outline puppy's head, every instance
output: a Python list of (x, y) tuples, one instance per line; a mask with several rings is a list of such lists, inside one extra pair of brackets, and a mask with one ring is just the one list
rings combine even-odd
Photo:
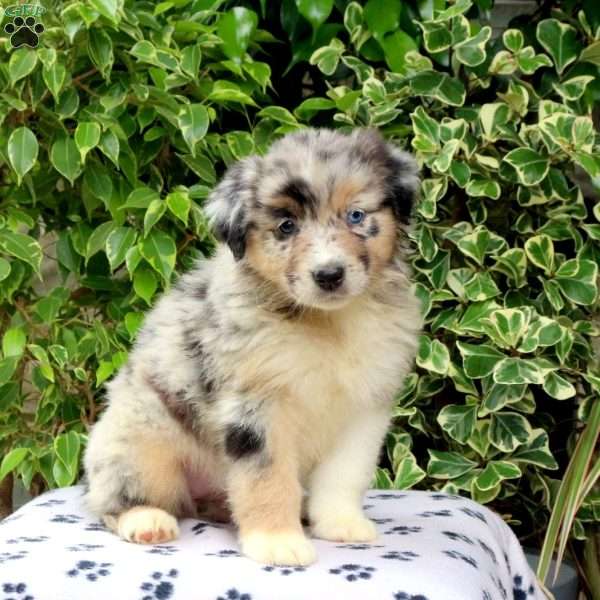
[(323, 309), (336, 309), (364, 292), (391, 259), (396, 251), (398, 234), (402, 226), (408, 223), (418, 182), (416, 164), (413, 158), (385, 141), (373, 130), (358, 130), (348, 136), (331, 130), (309, 130), (288, 135), (275, 143), (265, 157), (249, 157), (232, 167), (210, 197), (207, 209), (218, 238), (228, 244), (236, 260), (245, 260), (256, 272), (275, 284), (292, 300), (299, 305)]

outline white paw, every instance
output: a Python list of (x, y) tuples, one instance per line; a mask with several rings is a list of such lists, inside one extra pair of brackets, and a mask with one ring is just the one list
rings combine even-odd
[(151, 544), (168, 542), (177, 538), (179, 534), (179, 531), (176, 518), (164, 510), (158, 508), (141, 506), (135, 507), (121, 514), (118, 519), (117, 529), (120, 536), (127, 541), (143, 544)]
[(265, 532), (255, 531), (241, 536), (240, 541), (243, 553), (250, 558), (259, 562), (273, 565), (294, 566), (304, 566), (313, 563), (316, 559), (315, 549), (311, 541), (301, 532), (292, 531), (286, 532)]
[(361, 514), (346, 515), (342, 514), (319, 519), (315, 521), (312, 527), (312, 531), (315, 537), (331, 541), (346, 542), (369, 542), (374, 541), (377, 537), (377, 531), (374, 523)]

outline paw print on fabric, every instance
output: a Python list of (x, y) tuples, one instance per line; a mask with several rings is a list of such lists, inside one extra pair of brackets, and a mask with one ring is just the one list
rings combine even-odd
[(362, 506), (363, 510), (368, 510), (372, 508), (373, 508), (374, 505), (370, 504), (366, 504)]
[(166, 573), (158, 572), (154, 572), (150, 577), (153, 581), (146, 581), (141, 584), (140, 588), (145, 594), (141, 600), (167, 600), (173, 596), (174, 588), (173, 579), (177, 578), (178, 572), (176, 569), (172, 569)]
[(412, 595), (405, 592), (398, 592), (393, 596), (394, 600), (427, 600), (429, 599), (425, 596), (420, 594), (416, 595)]
[(221, 550), (216, 553), (206, 553), (205, 556), (215, 556), (223, 558), (234, 557), (238, 557), (242, 555), (237, 550), (231, 549), (224, 549), (222, 550)]
[(263, 570), (267, 572), (277, 572), (283, 576), (287, 576), (294, 573), (303, 572), (307, 569), (301, 566), (289, 567), (277, 566), (269, 565), (264, 567), (263, 566)]
[(216, 600), (252, 600), (251, 594), (245, 593), (240, 593), (236, 588), (231, 588), (226, 592), (224, 596), (219, 596)]
[(394, 521), (394, 519), (390, 518), (373, 518), (371, 519), (374, 523), (379, 524), (385, 524), (390, 523)]
[(444, 550), (443, 553), (450, 557), (458, 560), (462, 560), (464, 562), (477, 569), (477, 561), (472, 557), (455, 550)]
[(508, 600), (508, 592), (505, 587), (500, 577), (490, 573), (490, 577), (495, 586), (499, 593), (502, 600)]
[(437, 501), (450, 500), (458, 500), (462, 499), (462, 497), (458, 495), (451, 494), (435, 493), (437, 494), (430, 494), (430, 498)]
[(176, 546), (168, 545), (157, 545), (145, 551), (150, 554), (155, 554), (163, 556), (170, 556), (178, 552), (180, 550)]
[(34, 600), (33, 596), (27, 593), (27, 585), (24, 583), (4, 583), (2, 586), (2, 592), (10, 595), (4, 596), (3, 600)]
[(396, 526), (384, 532), (385, 535), (390, 535), (394, 534), (403, 535), (408, 535), (412, 533), (419, 533), (423, 528), (419, 526)]
[(405, 494), (399, 494), (383, 493), (379, 493), (377, 494), (369, 495), (368, 498), (370, 499), (391, 500), (395, 500), (405, 498), (408, 496)]
[(18, 560), (23, 558), (29, 553), (25, 550), (14, 552), (4, 552), (0, 553), (0, 564), (12, 560)]
[(66, 500), (56, 499), (50, 499), (43, 502), (37, 503), (32, 506), (39, 507), (52, 507), (65, 504)]
[(102, 523), (100, 522), (94, 522), (87, 524), (84, 529), (87, 531), (97, 532), (101, 531), (103, 532), (107, 532), (109, 531), (107, 527)]
[(207, 529), (212, 528), (217, 529), (221, 529), (222, 527), (221, 525), (214, 523), (209, 523), (204, 521), (200, 521), (195, 525), (193, 526), (191, 531), (196, 535), (200, 535), (204, 533)]
[(390, 551), (380, 556), (381, 558), (393, 560), (398, 560), (408, 562), (413, 560), (416, 558), (420, 557), (420, 555), (411, 551)]
[(482, 595), (482, 600), (493, 600), (493, 599), (491, 595), (487, 590), (483, 590)]
[(98, 544), (87, 544), (84, 543), (66, 547), (67, 550), (73, 552), (77, 552), (90, 551), (102, 548), (104, 548), (104, 545)]
[(81, 560), (76, 563), (75, 567), (67, 572), (68, 577), (77, 577), (81, 575), (89, 581), (97, 581), (100, 577), (104, 577), (110, 575), (110, 567), (112, 567), (112, 563), (107, 563), (105, 562), (99, 563), (87, 560)]
[(384, 548), (384, 545), (379, 545), (364, 543), (348, 543), (344, 544), (340, 544), (335, 547), (341, 549), (360, 550), (369, 550), (375, 548)]
[(442, 531), (442, 534), (454, 541), (461, 541), (470, 545), (474, 545), (473, 540), (467, 536), (456, 532), (448, 531)]
[(513, 589), (514, 600), (526, 600), (529, 596), (533, 596), (535, 592), (534, 585), (525, 586), (523, 582), (523, 577), (519, 575), (515, 575), (513, 579), (514, 588)]
[(482, 549), (492, 560), (494, 564), (498, 564), (498, 563), (495, 552), (489, 547), (486, 543), (479, 539), (477, 539), (477, 541), (479, 545)]
[(32, 537), (23, 536), (7, 540), (6, 541), (7, 544), (30, 543), (36, 543), (45, 541), (49, 539), (49, 536), (40, 536)]
[(481, 512), (471, 509), (467, 507), (463, 507), (459, 509), (461, 511), (465, 514), (473, 518), (475, 518), (485, 523), (487, 523), (485, 516)]
[(78, 523), (82, 520), (82, 516), (71, 514), (58, 514), (53, 516), (50, 520), (51, 522), (62, 523), (73, 524)]
[(341, 575), (348, 581), (352, 582), (360, 580), (367, 580), (371, 578), (373, 573), (376, 571), (375, 567), (367, 566), (363, 566), (356, 564), (345, 564), (329, 570), (330, 574)]
[(39, 37), (44, 31), (44, 26), (36, 21), (34, 17), (30, 16), (25, 19), (17, 15), (11, 23), (6, 24), (4, 28), (5, 32), (10, 35), (10, 43), (15, 48), (26, 45), (36, 49), (39, 42)]
[(452, 512), (448, 509), (443, 509), (441, 510), (425, 511), (416, 515), (425, 518), (438, 517), (448, 517), (452, 516)]

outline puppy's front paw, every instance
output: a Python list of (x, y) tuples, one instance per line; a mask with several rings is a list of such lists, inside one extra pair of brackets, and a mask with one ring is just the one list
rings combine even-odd
[(179, 531), (176, 518), (164, 510), (158, 508), (141, 506), (130, 509), (119, 516), (117, 528), (119, 535), (124, 539), (128, 541), (143, 544), (152, 544), (168, 542), (177, 538), (179, 534)]
[(374, 541), (377, 537), (377, 531), (373, 522), (365, 517), (361, 514), (346, 514), (342, 513), (315, 520), (312, 529), (313, 534), (319, 538), (332, 541), (345, 542), (369, 542)]
[(271, 532), (252, 531), (241, 536), (240, 541), (243, 553), (250, 558), (259, 562), (273, 565), (292, 566), (306, 566), (316, 561), (316, 553), (312, 542), (301, 532), (293, 531)]

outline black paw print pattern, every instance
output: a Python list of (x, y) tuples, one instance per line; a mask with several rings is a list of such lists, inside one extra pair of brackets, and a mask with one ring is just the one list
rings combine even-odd
[(425, 518), (438, 517), (448, 517), (452, 516), (452, 512), (448, 509), (440, 509), (442, 510), (425, 511), (416, 515)]
[(240, 593), (236, 588), (232, 588), (225, 592), (225, 596), (219, 596), (216, 600), (252, 600), (251, 594), (245, 593)]
[(381, 558), (393, 560), (396, 560), (408, 562), (413, 560), (416, 558), (420, 557), (420, 555), (411, 551), (390, 551), (380, 556)]
[(474, 545), (474, 541), (466, 535), (460, 533), (449, 531), (442, 531), (442, 534), (454, 541), (461, 541), (470, 545)]
[(71, 546), (66, 547), (67, 550), (73, 552), (79, 552), (90, 551), (102, 548), (104, 548), (104, 545), (98, 544), (90, 544), (82, 543)]
[(374, 523), (379, 524), (386, 524), (394, 521), (394, 519), (390, 518), (373, 518), (371, 519)]
[(515, 575), (513, 579), (514, 588), (513, 589), (514, 600), (526, 600), (530, 596), (534, 595), (535, 590), (533, 585), (526, 586), (523, 581), (523, 577), (519, 575)]
[(303, 572), (307, 569), (301, 566), (289, 567), (277, 566), (270, 565), (263, 567), (263, 570), (267, 572), (277, 572), (281, 575), (286, 576), (293, 574), (294, 573)]
[(221, 550), (216, 553), (206, 553), (205, 556), (215, 556), (223, 558), (233, 557), (237, 557), (241, 556), (240, 552), (237, 551), (232, 549), (224, 549), (222, 550)]
[(374, 505), (370, 504), (366, 504), (362, 506), (363, 510), (368, 510), (372, 508), (373, 508)]
[(451, 500), (461, 500), (462, 498), (461, 496), (452, 494), (434, 493), (436, 494), (430, 494), (430, 498), (436, 501)]
[(503, 600), (508, 600), (508, 592), (505, 587), (500, 577), (490, 573), (490, 577), (502, 599)]
[(404, 592), (398, 592), (394, 594), (394, 600), (427, 600), (429, 599), (425, 596), (420, 594), (414, 595)]
[(65, 504), (66, 501), (61, 499), (49, 499), (43, 502), (37, 503), (33, 506), (38, 507), (53, 507), (59, 505)]
[(52, 522), (71, 524), (79, 523), (82, 519), (82, 516), (72, 514), (56, 514), (49, 520)]
[(108, 529), (103, 523), (99, 522), (94, 522), (87, 524), (84, 529), (87, 531), (97, 532), (102, 531), (109, 531)]
[(380, 493), (368, 496), (369, 499), (391, 500), (395, 500), (399, 499), (406, 498), (406, 494), (401, 494), (381, 493)]
[(24, 19), (18, 15), (12, 22), (5, 25), (4, 29), (6, 33), (10, 35), (10, 43), (15, 48), (26, 45), (36, 49), (39, 42), (39, 37), (44, 31), (44, 26), (36, 21), (34, 17), (30, 16)]
[(490, 557), (494, 564), (498, 565), (498, 561), (495, 552), (484, 542), (480, 539), (476, 539), (479, 545), (486, 554)]
[(422, 531), (422, 527), (418, 526), (396, 526), (384, 532), (385, 535), (390, 535), (395, 534), (404, 536), (413, 533), (418, 533)]
[(454, 559), (461, 560), (466, 563), (475, 568), (477, 568), (477, 561), (472, 557), (464, 554), (456, 550), (444, 550), (443, 553), (450, 557)]
[(27, 593), (27, 585), (24, 583), (4, 583), (2, 586), (2, 591), (6, 594), (10, 595), (4, 596), (3, 600), (35, 600), (33, 596)]
[(480, 512), (467, 507), (463, 507), (459, 509), (461, 511), (468, 516), (475, 518), (485, 523), (487, 523), (487, 522), (484, 515)]
[(19, 537), (6, 540), (7, 544), (30, 543), (36, 543), (45, 541), (50, 538), (47, 536), (30, 536), (32, 537), (24, 536)]
[(191, 531), (196, 535), (200, 535), (204, 533), (207, 529), (211, 528), (216, 529), (221, 529), (222, 527), (221, 525), (214, 523), (209, 523), (204, 521), (200, 521), (195, 525), (193, 526)]
[(378, 545), (366, 543), (347, 543), (341, 544), (335, 547), (341, 549), (358, 550), (369, 550), (375, 548), (383, 548), (383, 545)]
[(67, 575), (74, 578), (80, 576), (80, 575), (89, 581), (96, 581), (101, 577), (109, 576), (112, 563), (105, 563), (107, 562), (98, 563), (94, 561), (86, 560), (81, 560), (76, 563), (75, 567), (67, 572)]
[(176, 546), (168, 545), (156, 545), (146, 551), (147, 553), (152, 554), (156, 554), (162, 556), (170, 556), (178, 552), (180, 550)]
[(141, 584), (140, 588), (145, 594), (141, 600), (167, 600), (172, 597), (174, 590), (173, 580), (177, 577), (178, 573), (177, 569), (172, 569), (166, 573), (154, 572), (150, 577), (151, 581), (146, 581)]
[(493, 600), (492, 596), (491, 595), (487, 590), (483, 590), (482, 593), (482, 600)]
[(18, 560), (24, 558), (29, 552), (25, 550), (21, 550), (16, 552), (0, 552), (0, 564), (12, 560)]
[(367, 580), (371, 578), (376, 569), (370, 566), (363, 566), (356, 564), (344, 564), (340, 566), (329, 570), (330, 574), (341, 575), (348, 581), (352, 582), (360, 580)]

